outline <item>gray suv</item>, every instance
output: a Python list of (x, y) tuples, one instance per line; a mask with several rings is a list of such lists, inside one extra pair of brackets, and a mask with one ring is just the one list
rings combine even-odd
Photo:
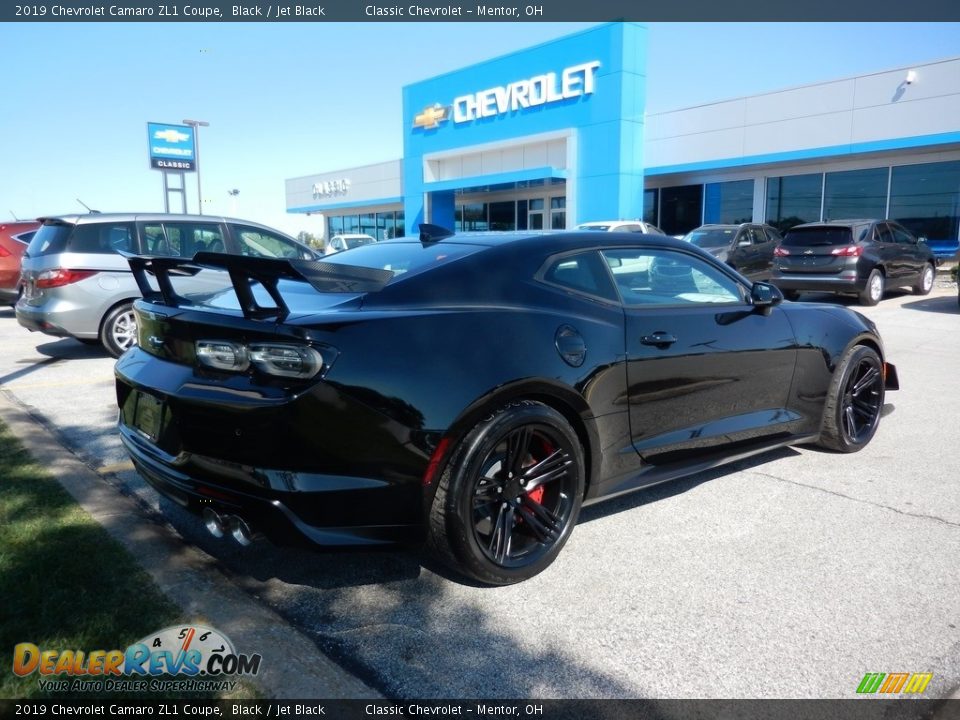
[(861, 305), (872, 306), (879, 302), (887, 289), (909, 287), (918, 295), (929, 295), (934, 283), (936, 260), (924, 238), (917, 239), (898, 223), (889, 220), (867, 219), (835, 220), (797, 225), (786, 232), (782, 241), (775, 251), (774, 273), (771, 282), (779, 288), (788, 300), (796, 300), (802, 291), (830, 292), (856, 294)]
[[(136, 325), (131, 303), (141, 295), (122, 252), (146, 255), (192, 257), (198, 252), (218, 252), (262, 257), (316, 259), (318, 254), (287, 235), (257, 223), (220, 217), (167, 214), (93, 214), (40, 217), (41, 224), (26, 250), (21, 267), (23, 294), (16, 306), (17, 321), (26, 328), (55, 336), (69, 336), (90, 344), (102, 344), (111, 355), (117, 357), (137, 342)], [(176, 278), (177, 293), (186, 294), (216, 292), (230, 284), (222, 272), (202, 270), (193, 275)]]

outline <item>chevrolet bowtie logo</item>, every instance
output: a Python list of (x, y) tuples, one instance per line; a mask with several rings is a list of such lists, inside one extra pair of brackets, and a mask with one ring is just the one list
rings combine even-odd
[(450, 110), (449, 106), (445, 107), (437, 103), (432, 106), (428, 106), (419, 114), (415, 115), (413, 126), (427, 129), (438, 127), (439, 123), (448, 119)]

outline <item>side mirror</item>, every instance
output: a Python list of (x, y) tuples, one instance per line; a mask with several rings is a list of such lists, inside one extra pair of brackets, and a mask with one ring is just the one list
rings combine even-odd
[(918, 243), (922, 243), (926, 244), (927, 242), (927, 237), (923, 236), (921, 236), (917, 238)]
[(752, 303), (755, 307), (766, 308), (774, 306), (782, 302), (784, 297), (781, 291), (775, 286), (771, 284), (762, 282), (755, 282), (751, 287), (750, 298)]
[(746, 247), (750, 246), (751, 243), (749, 239), (745, 239), (747, 240), (742, 240), (737, 243), (737, 247)]

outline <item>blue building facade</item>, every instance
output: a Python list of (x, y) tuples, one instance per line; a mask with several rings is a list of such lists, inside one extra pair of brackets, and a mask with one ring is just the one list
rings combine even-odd
[(514, 230), (571, 227), (581, 221), (608, 218), (640, 218), (643, 212), (643, 142), (647, 28), (637, 23), (609, 23), (403, 87), (403, 159), (286, 181), (288, 212), (321, 213), (328, 217), (327, 235), (360, 231), (380, 239), (416, 233), (419, 223), (430, 222), (459, 230)]
[[(521, 187), (524, 183), (563, 180), (566, 188), (567, 219), (640, 217), (643, 210), (643, 125), (645, 86), (646, 28), (632, 22), (605, 25), (411, 85), (403, 90), (404, 124), (403, 198), (408, 234), (424, 220), (452, 228), (456, 222), (456, 195), (487, 188)], [(563, 144), (563, 153), (547, 153), (545, 164), (539, 164), (539, 146), (550, 138)]]

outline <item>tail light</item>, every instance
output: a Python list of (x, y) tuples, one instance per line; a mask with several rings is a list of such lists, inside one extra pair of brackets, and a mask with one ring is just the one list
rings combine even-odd
[(862, 255), (863, 251), (863, 247), (859, 245), (852, 245), (834, 249), (831, 253), (832, 255), (842, 257), (858, 257)]
[(38, 289), (43, 289), (59, 287), (75, 283), (97, 274), (97, 271), (83, 270), (71, 270), (59, 268), (55, 269), (42, 271), (36, 278), (34, 286)]
[(308, 379), (316, 376), (330, 367), (336, 355), (336, 351), (325, 346), (322, 351), (312, 346), (292, 343), (253, 343), (246, 345), (236, 342), (217, 340), (198, 340), (195, 345), (197, 361), (201, 364), (215, 369), (236, 372), (242, 372), (248, 369), (251, 365), (264, 374), (281, 377)]
[(774, 256), (779, 257), (785, 257), (790, 255), (790, 252), (786, 249), (780, 246), (779, 246), (774, 249)]
[(11, 256), (11, 253), (2, 245), (0, 245), (0, 258), (7, 257)]
[(249, 354), (251, 363), (264, 373), (271, 375), (304, 379), (313, 377), (323, 369), (324, 365), (323, 357), (313, 348), (305, 345), (256, 343), (249, 346)]
[(220, 370), (241, 372), (249, 368), (249, 358), (245, 347), (241, 344), (227, 341), (196, 341), (196, 357), (201, 364)]

